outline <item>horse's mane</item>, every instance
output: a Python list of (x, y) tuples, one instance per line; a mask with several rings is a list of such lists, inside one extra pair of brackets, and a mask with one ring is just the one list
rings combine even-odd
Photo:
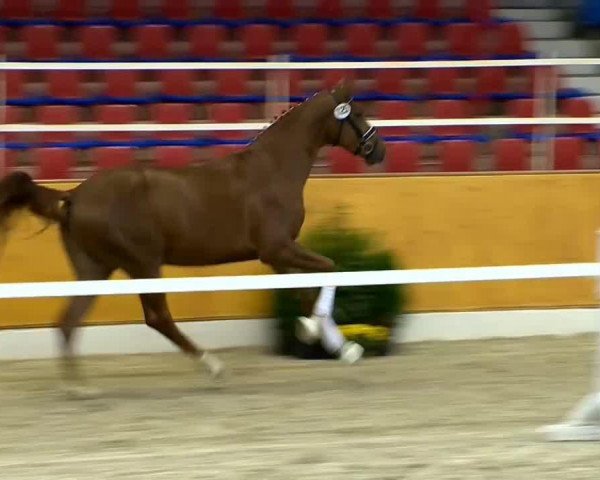
[(282, 112), (275, 116), (269, 125), (258, 133), (252, 140), (251, 142), (255, 141), (264, 134), (277, 125), (291, 112), (295, 110), (299, 107), (303, 105), (316, 96), (320, 92), (316, 92), (311, 96), (299, 103), (292, 105)]

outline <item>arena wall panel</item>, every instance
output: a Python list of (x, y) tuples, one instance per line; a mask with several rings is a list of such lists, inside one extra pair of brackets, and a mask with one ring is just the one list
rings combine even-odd
[[(321, 221), (338, 206), (347, 207), (352, 225), (370, 230), (377, 235), (382, 245), (392, 248), (405, 268), (421, 268), (580, 262), (594, 261), (594, 232), (600, 225), (600, 174), (535, 174), (514, 175), (338, 178), (312, 178), (306, 188), (307, 228)], [(508, 309), (594, 306), (592, 281), (578, 279), (410, 286), (411, 312), (452, 312)], [(0, 258), (0, 282), (69, 280), (73, 278), (65, 255), (60, 247), (57, 230), (54, 226), (39, 234), (34, 234), (45, 225), (27, 214), (23, 214), (13, 222), (15, 226)], [(269, 315), (269, 294), (265, 292), (218, 293), (202, 294), (172, 294), (169, 299), (175, 319), (259, 318)], [(51, 325), (65, 301), (61, 299), (37, 299), (33, 300), (1, 300), (0, 328), (10, 328)], [(86, 324), (128, 323), (141, 321), (142, 313), (136, 296), (100, 298)], [(164, 276), (234, 275), (267, 273), (268, 269), (254, 261), (241, 264), (206, 268), (165, 268)], [(72, 184), (53, 184), (57, 188), (71, 188)]]

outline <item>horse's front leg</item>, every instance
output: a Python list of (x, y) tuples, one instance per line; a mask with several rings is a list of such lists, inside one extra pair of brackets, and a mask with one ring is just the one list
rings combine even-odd
[[(362, 357), (363, 348), (354, 342), (348, 342), (339, 329), (333, 318), (336, 286), (324, 286), (320, 290), (316, 300), (313, 304), (311, 316), (299, 316), (296, 332), (297, 336), (302, 342), (310, 344), (320, 339), (323, 346), (328, 352), (348, 363), (354, 363)], [(278, 251), (277, 254), (263, 259), (265, 263), (270, 263), (277, 273), (288, 273), (293, 270), (315, 271), (324, 272), (333, 271), (335, 267), (334, 262), (329, 259), (304, 248), (294, 242), (290, 245)], [(312, 265), (311, 269), (306, 265)]]
[(294, 270), (299, 270), (307, 272), (331, 272), (335, 270), (335, 265), (332, 260), (309, 250), (301, 246), (297, 242), (289, 241), (291, 242), (275, 247), (265, 248), (259, 255), (261, 261), (266, 264), (272, 266), (274, 270), (280, 272)]

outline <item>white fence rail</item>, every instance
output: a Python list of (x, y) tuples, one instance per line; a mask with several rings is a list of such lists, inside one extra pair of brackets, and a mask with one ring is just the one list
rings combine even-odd
[(419, 69), (442, 68), (479, 68), (502, 67), (538, 67), (561, 66), (593, 66), (600, 65), (600, 58), (533, 58), (535, 59), (491, 60), (436, 60), (414, 61), (302, 61), (235, 62), (136, 62), (0, 62), (0, 70), (236, 70), (240, 69), (251, 70), (328, 70), (337, 69), (341, 70), (350, 69)]
[[(74, 124), (0, 124), (0, 133), (62, 132), (156, 132), (189, 131), (207, 132), (212, 131), (257, 131), (268, 127), (271, 123), (261, 122), (223, 123), (201, 123), (164, 124), (151, 123), (117, 124), (78, 123)], [(479, 118), (407, 119), (371, 119), (370, 123), (376, 127), (419, 127), (442, 126), (491, 126), (514, 125), (565, 125), (600, 124), (600, 117), (532, 117), (528, 118), (518, 117), (477, 117)]]
[[(600, 65), (600, 58), (546, 58), (544, 59), (441, 61), (411, 61), (307, 62), (276, 61), (260, 62), (5, 62), (0, 62), (0, 71), (13, 70), (235, 70), (239, 69), (254, 70), (273, 70), (388, 69), (470, 68), (509, 67), (542, 67), (572, 65)], [(130, 124), (42, 124), (0, 124), (0, 133), (63, 132), (133, 132), (210, 131), (257, 131), (265, 128), (270, 124), (262, 122), (223, 123), (197, 123), (173, 124), (142, 123)], [(427, 119), (374, 119), (370, 122), (377, 127), (425, 127), (448, 126), (557, 125), (569, 125), (600, 124), (600, 117), (477, 117), (479, 118)]]
[(346, 286), (387, 285), (437, 283), (449, 283), (568, 278), (591, 278), (600, 277), (600, 263), (575, 263), (571, 264), (548, 264), (517, 266), (498, 266), (375, 271), (258, 275), (121, 280), (14, 283), (0, 283), (0, 299), (13, 298), (31, 298), (100, 295), (121, 295), (151, 293), (169, 293), (264, 290), (319, 287), (333, 285), (341, 287)]

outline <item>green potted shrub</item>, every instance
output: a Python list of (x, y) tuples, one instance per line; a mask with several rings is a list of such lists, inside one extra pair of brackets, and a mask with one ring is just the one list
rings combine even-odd
[[(393, 343), (393, 332), (400, 317), (403, 313), (405, 303), (404, 286), (393, 285), (371, 286), (341, 287), (337, 289), (334, 312), (334, 319), (348, 340), (353, 340), (361, 344), (365, 349), (365, 355), (384, 355), (388, 353)], [(391, 270), (400, 268), (389, 251), (375, 248), (371, 233), (348, 227), (344, 211), (338, 209), (335, 214), (321, 225), (309, 231), (301, 243), (316, 252), (331, 258), (335, 262), (338, 271), (358, 271)], [(303, 307), (302, 296), (315, 292), (308, 289), (297, 290), (289, 289), (275, 290), (273, 305), (273, 314), (276, 319), (278, 340), (277, 349), (280, 354), (297, 356), (303, 358), (330, 358), (329, 354), (322, 348), (319, 342), (311, 346), (300, 343), (294, 334), (297, 316), (309, 314)]]

